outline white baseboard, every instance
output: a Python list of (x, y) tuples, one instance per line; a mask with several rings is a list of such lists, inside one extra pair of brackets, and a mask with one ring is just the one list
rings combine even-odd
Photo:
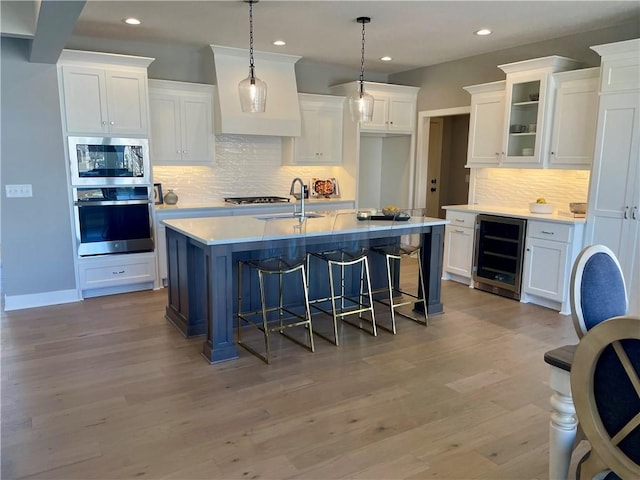
[(4, 303), (4, 310), (9, 311), (60, 304), (81, 301), (82, 298), (76, 289), (64, 290), (34, 294), (18, 295), (9, 296), (5, 294)]

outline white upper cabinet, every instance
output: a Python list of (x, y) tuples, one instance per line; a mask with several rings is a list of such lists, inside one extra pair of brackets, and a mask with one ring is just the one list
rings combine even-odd
[(549, 164), (550, 168), (575, 169), (590, 169), (592, 164), (598, 106), (599, 67), (559, 73), (553, 75), (556, 87), (556, 99), (552, 124), (551, 143), (549, 155)]
[(207, 85), (158, 80), (149, 80), (149, 92), (151, 127), (150, 147), (152, 163), (156, 165), (181, 165), (210, 163), (214, 162), (214, 141), (212, 108), (213, 96), (213, 86)]
[[(374, 97), (374, 106), (372, 122), (363, 122), (360, 126), (360, 133), (387, 134), (413, 134), (415, 130), (417, 95), (420, 87), (416, 87), (370, 82), (364, 82), (365, 91)], [(337, 85), (331, 88), (338, 93), (347, 96), (358, 89), (358, 81), (345, 84)]]
[(498, 166), (502, 159), (503, 130), (505, 101), (505, 80), (486, 84), (464, 87), (471, 95), (470, 129), (468, 142), (467, 161), (467, 167), (487, 167)]
[(550, 131), (555, 92), (553, 82), (553, 73), (579, 67), (579, 62), (558, 55), (498, 66), (506, 73), (506, 96), (503, 147), (504, 154), (503, 165), (508, 167), (541, 168), (545, 166), (550, 138)]
[(300, 137), (283, 137), (283, 163), (288, 164), (313, 165), (338, 165), (342, 163), (342, 145), (344, 97), (340, 96), (305, 94), (299, 94), (299, 99), (301, 112), (302, 128)]
[(139, 57), (70, 50), (64, 50), (59, 58), (62, 103), (64, 108), (65, 129), (67, 134), (82, 134), (148, 136), (147, 66), (155, 59), (144, 57)]

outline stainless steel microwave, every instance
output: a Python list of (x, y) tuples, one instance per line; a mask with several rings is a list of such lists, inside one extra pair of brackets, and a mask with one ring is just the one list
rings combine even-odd
[(99, 137), (69, 137), (68, 139), (71, 174), (71, 184), (80, 186), (89, 185), (93, 186), (151, 184), (149, 153), (148, 139)]

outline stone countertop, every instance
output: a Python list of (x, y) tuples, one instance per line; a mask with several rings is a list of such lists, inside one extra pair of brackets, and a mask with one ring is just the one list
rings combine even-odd
[[(280, 207), (293, 206), (297, 201), (292, 198), (290, 202), (245, 204), (239, 205), (233, 204), (222, 201), (214, 202), (190, 203), (180, 202), (174, 205), (162, 204), (154, 206), (156, 211), (175, 211), (190, 210), (213, 209), (236, 209), (240, 210), (244, 208), (271, 207), (282, 206)], [(320, 199), (305, 199), (305, 206), (309, 206), (315, 208), (320, 208), (324, 205), (328, 204), (345, 203), (356, 204), (353, 199), (330, 198), (328, 199), (322, 198)]]
[(515, 208), (498, 206), (484, 205), (451, 205), (441, 207), (446, 210), (486, 214), (491, 214), (501, 216), (520, 218), (531, 220), (537, 220), (573, 224), (585, 224), (586, 218), (576, 218), (559, 214), (556, 209), (553, 214), (544, 214), (532, 213), (526, 208)]
[[(323, 236), (333, 232), (346, 233), (358, 233), (375, 230), (417, 228), (428, 226), (444, 225), (449, 222), (442, 219), (426, 217), (413, 217), (406, 221), (393, 223), (392, 221), (358, 221), (356, 217), (356, 210), (343, 210), (339, 212), (351, 214), (339, 222), (340, 226), (334, 230), (335, 216), (333, 211), (319, 218), (308, 218), (301, 224), (298, 218), (288, 214), (278, 214), (266, 215), (261, 218), (255, 215), (175, 219), (162, 221), (166, 226), (179, 232), (195, 240), (208, 245), (218, 245), (242, 242), (251, 242), (277, 238), (288, 239), (303, 236)], [(271, 230), (268, 237), (264, 237), (265, 225), (265, 218), (273, 218), (278, 219), (269, 226)]]

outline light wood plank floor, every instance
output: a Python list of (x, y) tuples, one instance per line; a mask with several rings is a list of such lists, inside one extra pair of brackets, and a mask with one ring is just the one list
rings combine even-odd
[(443, 282), (444, 315), (433, 316), (428, 328), (400, 318), (397, 336), (381, 331), (377, 339), (345, 325), (342, 330), (343, 344), (338, 348), (318, 338), (314, 354), (276, 335), (273, 364), (267, 365), (240, 348), (240, 359), (210, 366), (200, 354), (202, 338), (186, 339), (163, 318), (167, 292), (142, 292), (84, 300), (79, 303), (2, 314), (2, 478), (83, 479), (233, 479), (240, 478), (285, 479), (547, 479), (549, 406), (548, 367), (542, 359), (546, 350), (577, 341), (570, 319), (553, 311), (477, 291), (452, 282)]

